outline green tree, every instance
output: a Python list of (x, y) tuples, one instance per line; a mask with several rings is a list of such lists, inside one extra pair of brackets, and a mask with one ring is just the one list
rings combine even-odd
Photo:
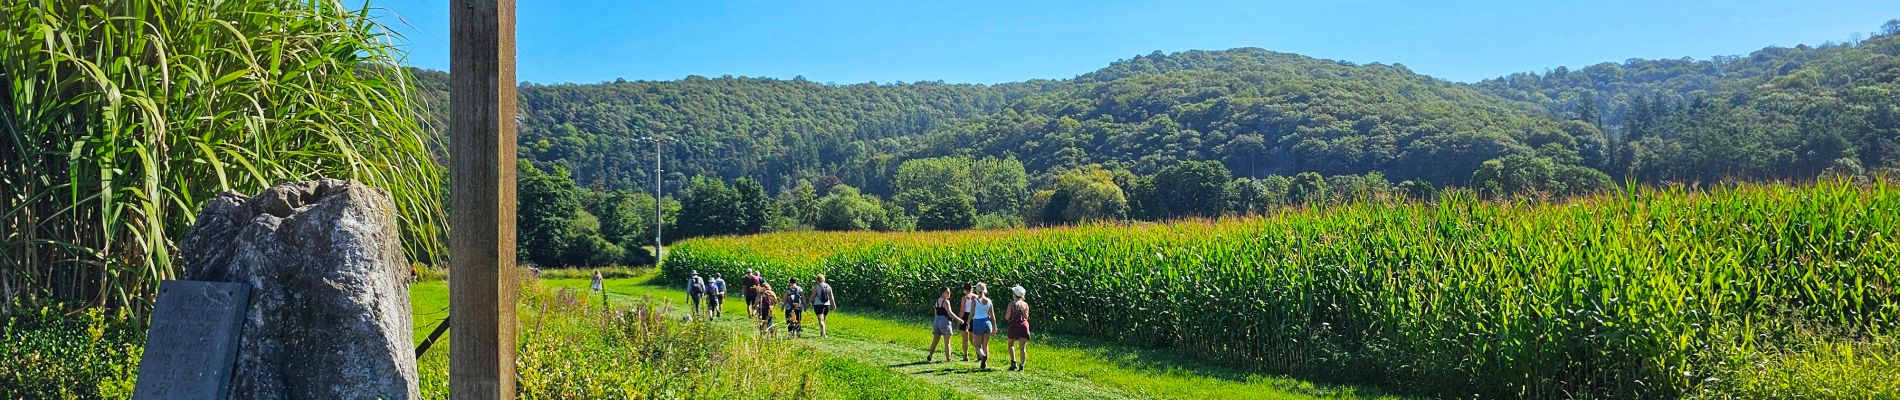
[(1188, 161), (1167, 166), (1156, 173), (1152, 181), (1156, 198), (1153, 204), (1145, 204), (1151, 217), (1160, 218), (1203, 217), (1218, 217), (1227, 209), (1231, 196), (1227, 189), (1232, 178), (1229, 170), (1222, 163), (1211, 161)]
[(908, 160), (900, 164), (893, 182), (893, 188), (897, 194), (890, 199), (909, 213), (920, 215), (925, 206), (940, 197), (972, 196), (976, 184), (972, 176), (972, 160), (962, 157), (939, 157)]
[(808, 225), (815, 225), (819, 197), (816, 188), (810, 180), (800, 179), (791, 189), (781, 192), (779, 202), (780, 215), (788, 217), (799, 224)]
[(1238, 215), (1249, 215), (1261, 213), (1271, 206), (1265, 202), (1268, 196), (1267, 188), (1258, 180), (1243, 177), (1234, 179), (1228, 186), (1228, 192), (1232, 193), (1232, 203), (1229, 210)]
[(1027, 193), (1028, 175), (1023, 164), (1013, 156), (1003, 158), (987, 157), (974, 163), (972, 170), (975, 186), (973, 192), (976, 213), (984, 215), (1001, 214), (1013, 215), (1019, 212)]
[(680, 238), (733, 234), (741, 232), (746, 222), (739, 201), (739, 196), (718, 179), (705, 177), (694, 177), (680, 196), (681, 209), (677, 221), (678, 227), (674, 230)]
[(1031, 201), (1035, 222), (1044, 225), (1064, 224), (1096, 220), (1118, 219), (1123, 217), (1127, 206), (1126, 194), (1115, 184), (1113, 174), (1097, 165), (1060, 174), (1051, 188), (1038, 191)]
[(969, 196), (946, 196), (932, 199), (930, 203), (925, 204), (917, 217), (916, 228), (920, 230), (957, 230), (970, 228), (976, 224), (976, 210)]
[(564, 265), (570, 242), (579, 232), (576, 219), (581, 210), (579, 190), (569, 177), (565, 168), (556, 166), (553, 173), (545, 173), (525, 160), (518, 162), (517, 188), (518, 204), (516, 227), (517, 231), (517, 253), (531, 263), (548, 266)]
[(757, 181), (750, 178), (740, 178), (734, 182), (732, 187), (734, 207), (737, 215), (738, 225), (733, 233), (746, 234), (762, 233), (771, 219), (773, 209), (771, 199), (765, 192), (763, 185)]
[(1291, 197), (1292, 181), (1285, 176), (1277, 175), (1270, 175), (1258, 181), (1264, 191), (1261, 201), (1264, 205), (1271, 206), (1286, 205), (1296, 203)]
[(846, 185), (837, 185), (831, 189), (829, 194), (819, 201), (816, 220), (814, 225), (816, 229), (830, 231), (871, 230), (874, 224), (882, 224), (881, 220), (885, 219), (883, 206), (863, 195), (856, 188)]
[(1288, 204), (1323, 205), (1328, 198), (1329, 192), (1326, 179), (1317, 173), (1313, 172), (1303, 172), (1293, 176), (1290, 181), (1288, 200)]

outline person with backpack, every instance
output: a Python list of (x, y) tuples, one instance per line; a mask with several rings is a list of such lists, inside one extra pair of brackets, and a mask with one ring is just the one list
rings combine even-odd
[(768, 283), (762, 283), (755, 291), (755, 304), (753, 312), (760, 320), (759, 330), (762, 338), (778, 339), (774, 329), (771, 308), (778, 298)]
[(755, 312), (758, 288), (763, 282), (758, 273), (754, 270), (748, 270), (746, 275), (742, 279), (742, 292), (746, 305), (748, 318), (760, 318)]
[(788, 281), (790, 285), (783, 299), (783, 307), (788, 330), (788, 336), (794, 338), (798, 338), (802, 337), (802, 313), (803, 309), (804, 293), (803, 289), (799, 286), (796, 278), (792, 278)]
[(698, 316), (701, 310), (702, 298), (706, 292), (706, 286), (704, 280), (695, 269), (688, 280), (686, 289), (687, 293), (691, 299), (692, 307), (691, 315)]
[(726, 293), (726, 283), (720, 274), (715, 273), (712, 278), (708, 283), (709, 299), (708, 306), (710, 313), (710, 318), (717, 320), (721, 315), (723, 303)]
[(824, 338), (828, 337), (826, 329), (826, 318), (829, 312), (836, 307), (833, 290), (822, 273), (816, 276), (816, 283), (813, 289), (813, 308), (817, 321), (820, 337)]

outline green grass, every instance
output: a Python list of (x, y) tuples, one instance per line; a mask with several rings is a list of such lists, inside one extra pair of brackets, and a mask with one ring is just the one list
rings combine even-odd
[[(519, 313), (523, 347), (518, 382), (522, 398), (600, 398), (639, 397), (860, 399), (871, 398), (925, 398), (958, 399), (966, 396), (878, 366), (832, 356), (811, 347), (792, 343), (762, 341), (742, 330), (731, 330), (725, 325), (674, 322), (672, 316), (682, 313), (663, 302), (628, 296), (631, 279), (608, 280), (609, 290), (624, 294), (612, 296), (604, 307), (599, 296), (586, 296), (589, 279), (573, 278), (541, 281), (541, 288), (524, 288), (523, 303)], [(443, 281), (423, 281), (412, 286), (410, 294), (417, 342), (421, 341), (446, 312), (447, 288)], [(613, 310), (650, 309), (665, 314), (657, 324), (669, 327), (658, 331), (641, 330), (632, 336), (611, 329), (601, 329), (604, 315), (622, 315), (601, 311), (610, 306)], [(446, 393), (447, 343), (439, 342), (419, 362), (424, 396), (434, 398)], [(667, 346), (628, 346), (628, 337), (655, 337), (685, 337), (662, 342)], [(653, 363), (649, 355), (661, 347), (660, 353), (679, 360)], [(689, 369), (699, 368), (701, 372), (662, 373), (668, 366)], [(553, 307), (530, 306), (550, 298), (559, 299)]]
[[(1113, 399), (1124, 398), (1235, 399), (1336, 397), (1341, 398), (1376, 397), (1377, 393), (1346, 386), (1322, 385), (1213, 366), (1163, 351), (1141, 349), (1104, 342), (1043, 333), (1030, 347), (1030, 368), (1022, 373), (1004, 371), (1006, 345), (1000, 337), (992, 343), (994, 370), (979, 371), (974, 362), (922, 363), (929, 337), (927, 315), (915, 316), (889, 314), (867, 309), (851, 309), (832, 313), (828, 323), (832, 337), (825, 339), (806, 338), (788, 341), (795, 346), (811, 346), (828, 356), (826, 371), (860, 371), (842, 379), (831, 379), (843, 385), (874, 389), (879, 393), (901, 393), (900, 398), (918, 398), (914, 390), (950, 388), (965, 396), (985, 398), (1036, 398)], [(681, 289), (659, 286), (656, 277), (607, 281), (610, 299), (655, 299), (679, 307), (688, 301)], [(728, 317), (717, 324), (742, 334), (756, 332), (754, 326), (743, 320), (744, 313), (737, 301), (729, 301), (723, 311)], [(865, 375), (879, 370), (919, 379), (927, 385), (909, 387), (870, 383), (883, 380)], [(551, 286), (584, 290), (590, 283), (585, 279), (546, 281)], [(808, 314), (807, 334), (816, 335), (815, 320)]]

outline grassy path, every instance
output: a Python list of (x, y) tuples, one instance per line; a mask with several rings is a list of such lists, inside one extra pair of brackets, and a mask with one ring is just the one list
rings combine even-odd
[[(929, 340), (927, 321), (923, 316), (905, 316), (847, 308), (845, 312), (833, 312), (829, 318), (830, 338), (815, 339), (815, 320), (807, 313), (807, 337), (792, 342), (809, 345), (832, 356), (878, 366), (978, 398), (1128, 399), (1132, 398), (1251, 399), (1361, 398), (1379, 396), (1352, 387), (1320, 386), (1297, 380), (1249, 373), (1205, 365), (1161, 352), (1041, 333), (1029, 349), (1029, 369), (1023, 372), (1007, 372), (1006, 344), (999, 335), (991, 346), (993, 370), (979, 370), (975, 362), (922, 363)], [(607, 281), (610, 299), (648, 297), (678, 305), (687, 304), (683, 290), (658, 286), (653, 275)], [(741, 332), (756, 332), (755, 326), (745, 320), (741, 301), (728, 301), (720, 325)], [(584, 279), (557, 279), (544, 281), (547, 285), (585, 291), (590, 283)]]

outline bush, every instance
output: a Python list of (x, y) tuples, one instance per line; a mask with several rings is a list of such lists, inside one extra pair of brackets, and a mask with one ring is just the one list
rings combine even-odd
[(0, 398), (86, 399), (99, 398), (129, 398), (136, 379), (138, 362), (143, 350), (144, 331), (135, 324), (106, 317), (97, 309), (91, 309), (75, 317), (62, 316), (55, 308), (42, 308), (37, 312), (11, 315), (0, 329), (0, 363)]

